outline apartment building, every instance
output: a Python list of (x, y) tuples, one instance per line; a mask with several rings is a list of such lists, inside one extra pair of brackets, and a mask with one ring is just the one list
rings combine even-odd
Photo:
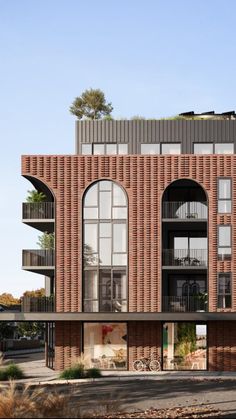
[(22, 155), (22, 174), (39, 191), (47, 196), (45, 203), (23, 204), (23, 222), (41, 231), (55, 233), (55, 249), (35, 250), (23, 250), (23, 269), (46, 275), (46, 298), (23, 301), (22, 312), (11, 314), (13, 320), (45, 321), (47, 325), (47, 341), (46, 364), (60, 371), (72, 364), (82, 351), (90, 360), (93, 365), (105, 370), (133, 370), (134, 361), (143, 357), (159, 359), (163, 370), (189, 370), (236, 371), (236, 168), (236, 124), (235, 113), (215, 114), (211, 112), (200, 115), (188, 113), (180, 120), (104, 120), (76, 122), (76, 153), (72, 155)]

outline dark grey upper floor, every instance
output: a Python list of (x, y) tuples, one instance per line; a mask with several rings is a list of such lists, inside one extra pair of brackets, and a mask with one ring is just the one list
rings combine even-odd
[[(229, 154), (235, 152), (236, 132), (236, 120), (182, 120), (98, 120), (94, 121), (88, 120), (80, 121), (76, 121), (76, 154), (82, 154), (82, 144), (123, 144), (127, 144), (127, 152), (122, 154), (145, 154), (145, 147), (141, 150), (141, 144), (160, 144), (160, 150), (157, 154), (161, 153), (166, 155), (163, 143), (174, 145), (174, 143), (180, 144), (181, 154), (190, 154), (195, 152), (194, 144), (199, 143), (205, 143), (212, 144), (212, 151), (203, 153), (208, 154), (214, 153), (221, 154), (221, 149), (220, 144), (234, 144)], [(110, 152), (104, 154), (113, 154), (110, 146)], [(224, 150), (223, 154), (228, 154)], [(92, 154), (88, 153), (83, 152), (83, 154)], [(175, 152), (170, 153), (175, 155)], [(99, 154), (94, 152), (93, 154)]]

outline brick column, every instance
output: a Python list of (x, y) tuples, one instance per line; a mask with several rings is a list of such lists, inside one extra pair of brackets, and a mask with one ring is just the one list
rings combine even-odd
[(82, 338), (82, 323), (78, 321), (64, 322), (55, 322), (55, 370), (62, 370), (70, 366), (76, 359), (81, 353), (82, 341), (81, 336)]
[(127, 326), (128, 326), (128, 369), (133, 371), (133, 362), (137, 359), (144, 357), (149, 357), (152, 355), (156, 356), (156, 357), (161, 355), (161, 344), (162, 340), (161, 335), (161, 322), (155, 322), (139, 321), (137, 322), (129, 322)]
[(212, 321), (208, 323), (208, 369), (211, 371), (236, 371), (236, 321)]

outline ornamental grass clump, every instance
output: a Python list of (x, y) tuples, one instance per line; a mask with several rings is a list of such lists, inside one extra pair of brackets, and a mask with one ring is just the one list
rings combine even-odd
[(0, 368), (0, 381), (4, 381), (16, 379), (23, 379), (24, 377), (23, 371), (22, 371), (20, 367), (13, 363), (12, 363), (8, 365), (8, 366)]
[(60, 374), (59, 378), (62, 379), (79, 379), (84, 378), (86, 377), (84, 365), (82, 364), (76, 364), (66, 369)]

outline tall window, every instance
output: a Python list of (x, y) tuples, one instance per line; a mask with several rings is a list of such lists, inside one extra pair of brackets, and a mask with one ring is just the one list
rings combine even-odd
[(99, 143), (89, 144), (83, 143), (81, 146), (81, 151), (83, 155), (92, 155), (90, 154), (99, 155), (123, 155), (128, 154), (128, 144), (126, 143)]
[(220, 225), (218, 228), (218, 259), (220, 260), (224, 260), (231, 259), (231, 225)]
[(87, 191), (84, 198), (83, 207), (84, 226), (83, 249), (83, 267), (84, 311), (89, 312), (103, 312), (112, 311), (114, 312), (127, 311), (127, 299), (126, 295), (127, 291), (127, 200), (126, 195), (122, 188), (113, 182), (104, 180), (93, 184)]
[(231, 308), (231, 273), (219, 273), (218, 276), (218, 308)]
[(221, 213), (231, 213), (231, 207), (232, 201), (231, 203), (232, 194), (232, 190), (231, 179), (229, 178), (222, 178), (218, 179), (218, 212)]

